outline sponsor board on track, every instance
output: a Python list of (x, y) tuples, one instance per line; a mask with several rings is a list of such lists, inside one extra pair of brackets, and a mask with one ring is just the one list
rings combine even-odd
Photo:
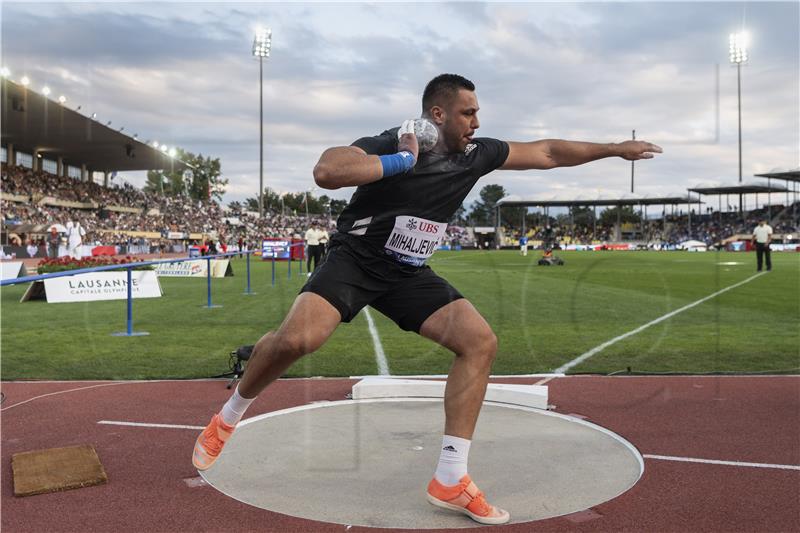
[[(205, 277), (208, 273), (208, 260), (199, 260), (165, 263), (157, 265), (155, 273), (160, 277)], [(222, 260), (211, 260), (211, 276), (215, 278), (220, 278), (233, 275), (233, 270), (228, 259)]]
[[(110, 300), (122, 300), (127, 299), (128, 290), (127, 273), (123, 272), (97, 272), (57, 278), (46, 279), (42, 282), (33, 282), (26, 292), (21, 301), (36, 299), (43, 297), (50, 303), (84, 302)], [(133, 271), (131, 277), (131, 290), (132, 298), (154, 298), (163, 296), (156, 272), (149, 270), (147, 271)]]
[(13, 262), (0, 262), (0, 280), (4, 280), (13, 279), (27, 275), (27, 271), (22, 261), (15, 261)]

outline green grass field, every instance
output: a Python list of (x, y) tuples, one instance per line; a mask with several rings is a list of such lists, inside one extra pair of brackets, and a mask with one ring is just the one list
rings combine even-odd
[[(523, 258), (515, 251), (438, 252), (429, 264), (469, 298), (492, 325), (500, 341), (494, 374), (547, 373), (601, 344), (682, 307), (753, 276), (756, 257), (751, 253), (617, 252), (563, 252), (564, 267), (537, 267), (538, 251)], [(206, 310), (206, 279), (161, 278), (164, 297), (133, 301), (134, 330), (150, 332), (145, 337), (113, 337), (110, 333), (126, 329), (126, 301), (66, 304), (18, 303), (26, 285), (3, 287), (0, 312), (0, 367), (3, 379), (137, 379), (209, 377), (228, 370), (228, 353), (238, 345), (254, 343), (263, 333), (278, 326), (305, 278), (296, 274), (288, 281), (285, 264), (279, 266), (276, 286), (271, 287), (269, 263), (253, 263), (252, 284), (257, 295), (245, 296), (245, 260), (234, 260), (235, 277), (213, 280), (213, 302), (224, 307)], [(607, 347), (569, 372), (613, 373), (630, 367), (634, 372), (731, 372), (800, 371), (800, 254), (773, 253), (773, 271), (676, 315)], [(373, 344), (363, 312), (350, 324), (342, 325), (321, 350), (300, 360), (288, 373), (292, 376), (341, 376), (378, 374)], [(447, 373), (453, 355), (415, 334), (403, 332), (377, 311), (371, 310), (393, 375)]]

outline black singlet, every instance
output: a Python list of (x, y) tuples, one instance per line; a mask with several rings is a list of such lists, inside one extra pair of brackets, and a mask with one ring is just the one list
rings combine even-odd
[[(356, 237), (369, 248), (404, 265), (421, 267), (438, 246), (445, 234), (447, 223), (480, 177), (500, 167), (507, 159), (509, 148), (506, 142), (490, 138), (475, 138), (461, 153), (442, 155), (429, 152), (421, 154), (414, 168), (406, 173), (392, 176), (358, 187), (347, 206), (337, 220), (338, 233)], [(360, 138), (352, 144), (372, 155), (396, 154), (398, 148), (397, 127), (376, 136)]]

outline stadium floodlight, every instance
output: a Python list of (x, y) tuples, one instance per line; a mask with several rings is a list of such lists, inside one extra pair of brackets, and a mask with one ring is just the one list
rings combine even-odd
[(158, 148), (159, 146), (159, 142), (157, 141), (153, 141), (152, 145), (154, 148)]
[(729, 39), (729, 55), (731, 63), (742, 63), (748, 61), (747, 51), (748, 35), (744, 32), (730, 34)]
[[(738, 138), (739, 170), (739, 183), (742, 183), (742, 132), (741, 109), (741, 65), (748, 60), (747, 48), (748, 42), (748, 35), (743, 31), (738, 33), (733, 33), (729, 35), (729, 54), (730, 62), (736, 65), (737, 69), (738, 116)], [(740, 212), (742, 207), (740, 195)]]
[(161, 151), (166, 153), (168, 149), (167, 145), (163, 144), (160, 147)]
[(174, 147), (169, 149), (168, 154), (169, 156), (174, 158), (175, 157), (177, 153), (175, 148)]
[(91, 117), (92, 119), (96, 119), (97, 117), (97, 113), (95, 112), (93, 113), (92, 113)]
[(271, 46), (271, 29), (267, 28), (259, 28), (256, 32), (253, 43), (252, 52), (255, 57), (269, 57)]
[(10, 70), (6, 67), (2, 67), (0, 70), (0, 75), (2, 75), (2, 77), (7, 78), (11, 75)]
[(272, 34), (271, 29), (259, 28), (256, 32), (253, 43), (252, 52), (253, 56), (259, 58), (259, 123), (260, 139), (259, 146), (260, 150), (259, 167), (259, 217), (263, 218), (264, 211), (263, 190), (264, 192), (263, 177), (263, 58), (269, 57), (271, 46), (271, 40)]
[(58, 98), (58, 102), (63, 105), (66, 101), (66, 97), (62, 95), (61, 94)]
[(45, 96), (49, 96), (49, 95), (51, 92), (50, 88), (48, 86), (44, 86), (42, 90), (42, 94)]
[(30, 83), (30, 79), (26, 76), (23, 76), (20, 81), (21, 82), (23, 86), (27, 87)]

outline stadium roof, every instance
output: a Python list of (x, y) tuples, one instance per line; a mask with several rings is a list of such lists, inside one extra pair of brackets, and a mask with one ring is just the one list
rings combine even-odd
[(37, 151), (44, 157), (55, 159), (60, 156), (66, 164), (77, 166), (84, 164), (92, 171), (147, 170), (189, 168), (187, 164), (175, 159), (155, 148), (120, 132), (8, 79), (3, 78), (1, 83), (2, 121), (1, 133), (3, 144), (13, 143), (14, 149), (32, 154)]
[(760, 182), (743, 182), (745, 183), (727, 184), (720, 184), (704, 183), (688, 189), (689, 191), (704, 195), (748, 194), (767, 193), (774, 193), (789, 192), (786, 187)]
[(760, 174), (755, 174), (755, 176), (759, 177), (776, 179), (790, 181), (800, 182), (800, 167), (793, 169), (780, 169), (778, 168), (774, 169), (769, 172)]
[(684, 194), (677, 194), (664, 196), (625, 194), (616, 195), (599, 193), (594, 195), (577, 195), (571, 198), (559, 198), (555, 196), (525, 197), (514, 195), (507, 196), (499, 200), (495, 205), (502, 206), (531, 206), (554, 207), (595, 206), (622, 205), (665, 205), (695, 203), (701, 203), (696, 198), (691, 198)]

